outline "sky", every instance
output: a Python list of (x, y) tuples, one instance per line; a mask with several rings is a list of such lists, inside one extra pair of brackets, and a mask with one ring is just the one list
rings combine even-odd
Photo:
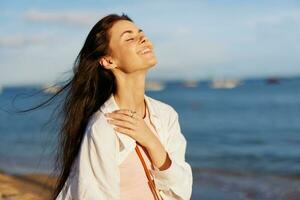
[(300, 1), (231, 0), (189, 1), (162, 1), (127, 1), (123, 0), (105, 1), (97, 0), (71, 1), (67, 0), (63, 1), (53, 0), (49, 1), (27, 0), (10, 1), (0, 0), (0, 85), (40, 84), (53, 83), (62, 80), (70, 75), (74, 61), (90, 30), (96, 22), (106, 15), (113, 13), (120, 14), (125, 13), (142, 29), (154, 45), (155, 53), (158, 61), (156, 65), (148, 71), (147, 78), (161, 80), (212, 79), (235, 78), (239, 79), (276, 76), (287, 77), (300, 75)]

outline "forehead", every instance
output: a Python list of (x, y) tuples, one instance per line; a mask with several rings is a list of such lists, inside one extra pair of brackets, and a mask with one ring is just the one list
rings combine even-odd
[(116, 22), (115, 22), (113, 26), (111, 27), (110, 31), (110, 35), (112, 40), (119, 39), (120, 39), (120, 36), (124, 31), (131, 30), (134, 32), (135, 32), (139, 29), (138, 28), (133, 22), (126, 20), (120, 20)]

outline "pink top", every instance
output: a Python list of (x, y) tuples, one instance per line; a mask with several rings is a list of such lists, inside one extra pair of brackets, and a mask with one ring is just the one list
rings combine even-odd
[[(125, 158), (125, 160), (119, 165), (120, 173), (120, 181), (121, 181), (120, 185), (121, 199), (124, 200), (139, 200), (143, 199), (148, 200), (153, 200), (154, 198), (150, 188), (148, 184), (148, 180), (146, 175), (142, 164), (135, 149)], [(151, 159), (146, 150), (143, 149), (143, 147), (136, 143), (143, 157), (148, 169), (153, 169), (150, 159)], [(146, 115), (144, 119), (146, 123), (153, 132), (157, 134), (154, 127), (151, 123), (149, 119), (148, 113), (148, 109), (146, 107)], [(150, 171), (148, 172), (152, 175)]]

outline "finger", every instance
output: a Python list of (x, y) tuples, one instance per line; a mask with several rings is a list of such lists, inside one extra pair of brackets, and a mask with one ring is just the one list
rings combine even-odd
[(133, 131), (129, 129), (121, 127), (116, 127), (113, 129), (119, 132), (127, 135), (131, 137), (132, 137)]
[[(129, 116), (132, 116), (132, 110), (128, 109), (118, 109), (120, 110), (116, 110), (112, 113), (122, 113)], [(138, 118), (141, 116), (137, 115), (139, 114), (135, 112), (134, 115), (133, 113), (134, 118)]]
[(125, 114), (121, 113), (111, 113), (107, 116), (109, 117), (117, 120), (127, 121), (131, 123), (131, 124), (135, 124), (135, 119)]
[(128, 115), (130, 115), (132, 110), (128, 109), (119, 109), (112, 112), (113, 113), (122, 113)]
[(133, 130), (135, 130), (135, 126), (129, 122), (125, 121), (115, 120), (108, 120), (109, 123), (114, 125), (127, 128)]

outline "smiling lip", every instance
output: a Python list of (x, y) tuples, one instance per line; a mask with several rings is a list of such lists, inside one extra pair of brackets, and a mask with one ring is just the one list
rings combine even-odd
[(143, 49), (139, 51), (138, 50), (138, 54), (144, 55), (142, 54), (152, 53), (152, 49), (148, 47), (147, 47)]

